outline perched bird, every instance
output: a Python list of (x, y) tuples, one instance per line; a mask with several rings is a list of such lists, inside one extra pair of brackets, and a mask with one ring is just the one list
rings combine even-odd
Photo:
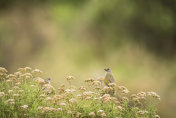
[(106, 86), (110, 86), (107, 84), (111, 83), (115, 83), (115, 81), (110, 68), (105, 68), (107, 69), (103, 69), (106, 71), (105, 79), (104, 77), (104, 82)]
[[(110, 68), (105, 68), (107, 69), (103, 69), (106, 71), (105, 79), (104, 77), (104, 82), (106, 86), (111, 87), (109, 84), (111, 83), (115, 83), (115, 81)], [(112, 91), (111, 89), (108, 93), (109, 94), (112, 96), (116, 95), (115, 94), (115, 87), (112, 87)]]
[(45, 78), (45, 83), (50, 84), (51, 78), (47, 78), (46, 80)]

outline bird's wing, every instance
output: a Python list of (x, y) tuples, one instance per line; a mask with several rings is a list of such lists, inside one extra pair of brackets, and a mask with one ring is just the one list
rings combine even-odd
[(114, 83), (115, 81), (113, 75), (111, 73), (110, 80), (109, 78), (110, 83)]
[(105, 77), (105, 79), (107, 79), (109, 83), (111, 83), (115, 82), (113, 75), (111, 73), (107, 73)]

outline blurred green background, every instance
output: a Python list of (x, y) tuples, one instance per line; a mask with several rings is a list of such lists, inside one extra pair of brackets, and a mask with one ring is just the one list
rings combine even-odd
[(64, 82), (67, 75), (73, 75), (76, 79), (74, 84), (79, 85), (83, 84), (83, 80), (92, 77), (96, 78), (103, 77), (105, 73), (103, 69), (107, 67), (111, 68), (118, 84), (127, 86), (132, 93), (138, 91), (156, 91), (161, 97), (161, 101), (158, 107), (159, 113), (162, 118), (172, 118), (176, 117), (175, 113), (176, 105), (176, 21), (176, 0), (149, 0), (145, 1), (139, 0), (82, 0), (32, 0), (28, 1), (18, 0), (0, 0), (0, 65), (8, 69), (10, 73), (16, 71), (18, 67), (22, 67), (29, 66), (33, 68), (38, 68), (44, 71), (44, 77), (52, 77), (52, 84), (57, 87)]

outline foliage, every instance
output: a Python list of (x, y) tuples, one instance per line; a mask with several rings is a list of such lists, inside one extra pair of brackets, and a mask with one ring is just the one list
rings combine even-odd
[[(109, 86), (104, 86), (103, 81), (103, 77), (96, 80), (92, 79), (92, 78), (85, 80), (85, 86), (81, 86), (77, 88), (72, 86), (73, 76), (69, 76), (66, 78), (69, 84), (68, 88), (63, 84), (56, 90), (50, 83), (49, 79), (45, 80), (41, 78), (42, 71), (38, 69), (33, 70), (29, 67), (23, 68), (19, 68), (18, 71), (13, 74), (7, 74), (7, 69), (0, 67), (0, 118), (25, 117), (37, 117), (41, 118), (46, 117), (62, 117), (69, 118), (67, 117), (83, 118), (87, 117), (106, 118), (131, 118), (142, 117), (151, 118), (160, 117), (156, 113), (156, 109), (155, 104), (161, 97), (154, 92), (140, 92), (136, 94), (133, 94), (129, 97), (127, 97), (129, 92), (127, 88), (123, 86), (118, 86), (114, 83), (110, 83)], [(115, 89), (116, 91), (116, 95), (110, 95), (109, 93)]]

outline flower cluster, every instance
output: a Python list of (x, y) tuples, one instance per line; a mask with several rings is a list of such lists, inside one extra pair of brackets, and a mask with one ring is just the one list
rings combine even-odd
[(132, 101), (138, 104), (141, 104), (145, 102), (143, 101), (146, 101), (148, 96), (151, 97), (156, 98), (154, 99), (160, 100), (160, 96), (154, 92), (140, 92), (136, 94), (132, 94), (131, 97)]
[(0, 80), (4, 80), (2, 79), (6, 78), (7, 74), (8, 71), (4, 68), (2, 67), (0, 67)]

